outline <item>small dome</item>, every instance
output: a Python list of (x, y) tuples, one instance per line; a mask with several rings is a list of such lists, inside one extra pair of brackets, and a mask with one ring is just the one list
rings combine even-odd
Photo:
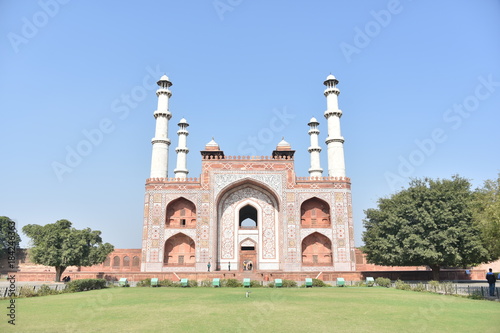
[(214, 138), (212, 138), (212, 139), (208, 144), (207, 142), (206, 147), (216, 147), (220, 146), (214, 141)]
[(310, 123), (314, 123), (312, 122), (317, 123), (318, 123), (317, 119), (314, 117), (313, 116), (310, 120)]
[(187, 122), (185, 118), (182, 118), (179, 122), (179, 124), (187, 124)]
[(281, 141), (278, 143), (277, 147), (290, 147), (290, 144), (284, 140), (284, 136)]
[(327, 76), (326, 80), (336, 80), (335, 76), (331, 74)]
[(160, 80), (157, 81), (157, 84), (162, 87), (164, 87), (166, 86), (167, 88), (171, 86), (172, 86), (172, 82), (169, 80), (168, 76), (164, 75), (162, 76), (161, 76)]

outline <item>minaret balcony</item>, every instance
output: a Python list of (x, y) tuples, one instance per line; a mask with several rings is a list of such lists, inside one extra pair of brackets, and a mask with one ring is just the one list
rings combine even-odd
[(161, 139), (153, 138), (151, 142), (152, 142), (152, 144), (162, 143), (168, 145), (170, 145), (171, 142), (170, 139), (164, 138), (166, 139)]
[(334, 94), (338, 96), (340, 94), (340, 90), (338, 88), (334, 87), (332, 87), (325, 89), (324, 94), (325, 98), (326, 97), (331, 94), (333, 93)]
[(343, 137), (333, 138), (328, 137), (325, 141), (326, 145), (327, 144), (334, 142), (337, 142), (344, 143), (344, 139)]
[(339, 109), (335, 110), (326, 110), (324, 113), (325, 118), (329, 118), (331, 116), (336, 116), (340, 118), (342, 115), (342, 111)]
[(158, 98), (159, 96), (164, 94), (168, 96), (170, 98), (172, 96), (172, 92), (169, 89), (165, 88), (159, 88), (158, 90), (157, 88), (156, 94)]

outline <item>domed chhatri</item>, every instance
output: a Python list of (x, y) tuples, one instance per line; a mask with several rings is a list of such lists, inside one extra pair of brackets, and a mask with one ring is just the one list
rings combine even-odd
[(165, 75), (161, 76), (160, 80), (157, 81), (157, 85), (158, 85), (163, 88), (168, 88), (168, 87), (172, 86), (172, 83), (167, 75), (163, 74)]

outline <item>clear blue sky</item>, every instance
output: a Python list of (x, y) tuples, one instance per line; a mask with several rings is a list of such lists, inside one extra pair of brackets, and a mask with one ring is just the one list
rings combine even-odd
[[(173, 82), (171, 104), (169, 176), (174, 174), (177, 122), (184, 116), (190, 124), (188, 167), (192, 177), (200, 176), (200, 151), (213, 136), (227, 155), (247, 155), (250, 137), (260, 137), (254, 155), (270, 155), (283, 135), (296, 151), (296, 176), (307, 176), (309, 165), (307, 123), (313, 115), (320, 121), (321, 164), (327, 170), (326, 159), (323, 81), (330, 72), (340, 80), (340, 107), (344, 113), (341, 122), (345, 145), (347, 174), (352, 180), (356, 246), (361, 245), (363, 211), (375, 206), (378, 198), (390, 195), (408, 183), (410, 177), (448, 178), (455, 173), (471, 179), (476, 187), (500, 172), (500, 1), (493, 1), (252, 1), (61, 1), (0, 1), (0, 157), (0, 214), (14, 219), (19, 225), (52, 223), (62, 218), (72, 221), (77, 228), (88, 227), (102, 231), (104, 240), (120, 248), (141, 248), (144, 184), (150, 170), (151, 142), (155, 125), (153, 115), (157, 101), (152, 85), (165, 72)], [(276, 113), (289, 114), (281, 126), (268, 133)], [(68, 151), (79, 149), (87, 155), (79, 159), (68, 157)], [(94, 144), (85, 145), (86, 133), (94, 133)], [(57, 174), (53, 168), (57, 163), (67, 166)], [(93, 131), (101, 126), (102, 139)], [(22, 235), (24, 247), (29, 238)]]

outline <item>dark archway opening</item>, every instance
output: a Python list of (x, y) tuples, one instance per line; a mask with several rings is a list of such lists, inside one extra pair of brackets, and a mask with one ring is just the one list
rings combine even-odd
[(257, 223), (258, 215), (256, 208), (250, 205), (247, 205), (240, 209), (239, 214), (239, 226), (245, 228), (255, 228), (257, 227)]

